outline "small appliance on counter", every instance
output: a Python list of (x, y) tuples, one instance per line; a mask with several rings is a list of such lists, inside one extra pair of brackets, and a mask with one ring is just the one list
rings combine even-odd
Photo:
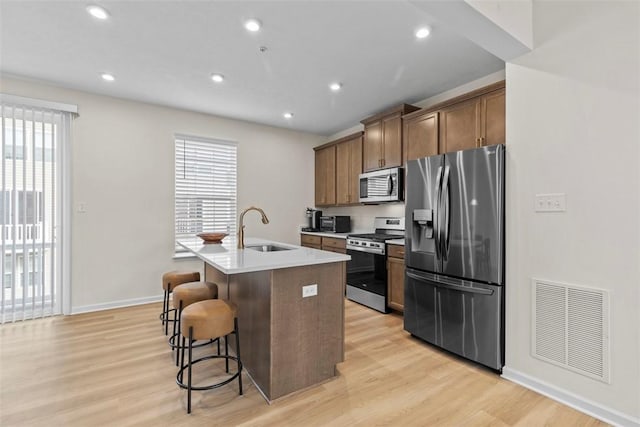
[(301, 231), (313, 232), (317, 232), (321, 231), (320, 228), (320, 219), (322, 215), (322, 211), (307, 207), (306, 210), (306, 215), (308, 222), (308, 227), (303, 227)]
[(325, 232), (342, 233), (347, 233), (351, 231), (350, 216), (320, 216), (320, 230)]

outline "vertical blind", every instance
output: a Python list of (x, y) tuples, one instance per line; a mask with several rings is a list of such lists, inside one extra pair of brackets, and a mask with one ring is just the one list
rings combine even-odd
[(4, 101), (0, 103), (1, 137), (0, 204), (0, 248), (3, 258), (0, 267), (2, 278), (2, 293), (0, 297), (0, 322), (23, 320), (60, 313), (61, 263), (57, 233), (61, 223), (61, 153), (69, 138), (71, 114), (67, 112), (21, 106)]
[[(192, 237), (199, 232), (224, 232), (232, 235), (236, 232), (237, 188), (237, 144), (232, 142), (180, 135), (175, 135), (175, 240)], [(176, 243), (176, 251), (182, 250)]]

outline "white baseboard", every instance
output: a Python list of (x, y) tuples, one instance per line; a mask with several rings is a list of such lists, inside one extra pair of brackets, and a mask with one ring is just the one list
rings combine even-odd
[(539, 393), (550, 398), (607, 423), (617, 426), (632, 427), (640, 427), (640, 419), (620, 412), (597, 403), (586, 399), (582, 397), (510, 368), (504, 367), (502, 377)]
[(119, 308), (132, 306), (146, 304), (155, 302), (159, 302), (163, 300), (163, 295), (156, 296), (137, 298), (126, 300), (115, 301), (109, 303), (88, 305), (84, 306), (72, 307), (71, 312), (72, 315), (77, 314)]

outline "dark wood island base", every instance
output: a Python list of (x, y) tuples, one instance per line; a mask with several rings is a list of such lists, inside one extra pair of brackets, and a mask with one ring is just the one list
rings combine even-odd
[[(321, 383), (335, 376), (337, 363), (344, 361), (344, 298), (346, 275), (346, 262), (328, 263), (226, 275), (205, 262), (205, 280), (214, 282), (219, 285), (220, 298), (227, 299), (237, 304), (243, 365), (264, 396), (270, 401)], [(317, 295), (303, 297), (303, 286), (317, 284)]]

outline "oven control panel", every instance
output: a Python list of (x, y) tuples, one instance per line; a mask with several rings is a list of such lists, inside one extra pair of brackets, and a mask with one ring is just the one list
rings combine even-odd
[(381, 255), (385, 254), (385, 242), (378, 242), (367, 240), (347, 238), (346, 250), (354, 250), (373, 253)]

